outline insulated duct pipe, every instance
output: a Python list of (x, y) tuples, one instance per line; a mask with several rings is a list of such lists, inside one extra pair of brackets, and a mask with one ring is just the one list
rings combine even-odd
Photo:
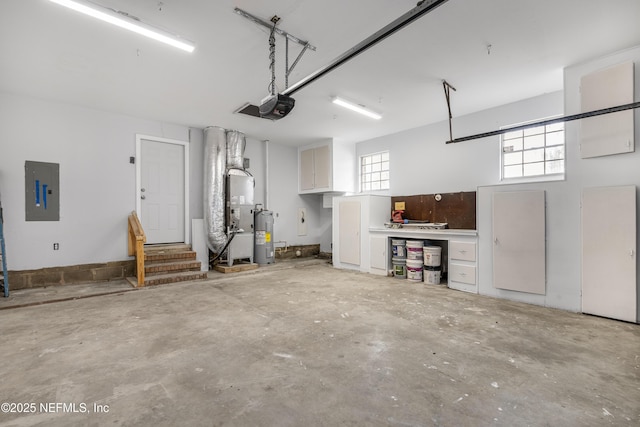
[(204, 188), (203, 192), (204, 220), (208, 247), (212, 252), (220, 254), (228, 240), (225, 230), (225, 180), (227, 149), (226, 138), (226, 130), (219, 127), (206, 127), (204, 131)]
[(235, 169), (239, 169), (244, 170), (243, 160), (246, 141), (245, 135), (242, 132), (230, 130), (226, 132), (226, 170)]

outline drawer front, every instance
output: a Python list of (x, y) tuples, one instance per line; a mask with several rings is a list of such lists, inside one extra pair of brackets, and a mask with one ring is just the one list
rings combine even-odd
[(450, 263), (449, 277), (448, 281), (453, 281), (465, 283), (473, 285), (477, 284), (476, 283), (476, 266), (471, 266), (453, 263)]
[(466, 261), (476, 261), (476, 242), (463, 242), (449, 241), (449, 258), (452, 259)]

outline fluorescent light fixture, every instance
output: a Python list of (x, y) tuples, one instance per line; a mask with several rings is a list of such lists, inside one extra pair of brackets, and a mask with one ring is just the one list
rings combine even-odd
[(178, 48), (188, 52), (193, 52), (195, 46), (192, 42), (182, 39), (177, 36), (144, 23), (124, 13), (113, 10), (87, 1), (71, 0), (49, 0), (52, 2), (69, 8), (87, 15), (150, 38)]
[(345, 100), (339, 97), (334, 97), (332, 100), (333, 103), (341, 106), (376, 120), (383, 118), (380, 114), (374, 112), (362, 106)]

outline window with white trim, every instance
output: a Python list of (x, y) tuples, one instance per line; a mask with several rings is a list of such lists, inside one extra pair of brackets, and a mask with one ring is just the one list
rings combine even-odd
[(360, 192), (382, 190), (389, 190), (389, 152), (385, 151), (360, 157), (360, 170), (359, 174), (360, 186)]
[(539, 126), (506, 133), (501, 136), (501, 178), (505, 180), (521, 178), (528, 178), (550, 176), (563, 176), (565, 168), (564, 122), (551, 124)]

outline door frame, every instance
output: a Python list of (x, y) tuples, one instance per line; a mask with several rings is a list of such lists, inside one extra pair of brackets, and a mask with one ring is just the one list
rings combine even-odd
[(143, 140), (159, 143), (167, 143), (182, 146), (184, 153), (184, 242), (190, 245), (190, 234), (189, 192), (189, 143), (185, 141), (154, 136), (142, 134), (136, 134), (135, 160), (136, 168), (136, 212), (139, 218), (142, 218), (141, 207), (141, 177), (142, 155), (141, 145)]

